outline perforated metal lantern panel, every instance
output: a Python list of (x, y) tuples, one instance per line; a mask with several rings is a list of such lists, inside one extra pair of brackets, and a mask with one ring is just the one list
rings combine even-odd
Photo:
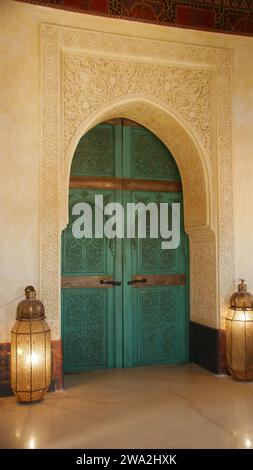
[(253, 380), (253, 311), (235, 311), (231, 310), (226, 319), (226, 348), (227, 366), (231, 374), (235, 379), (244, 380)]
[(226, 318), (226, 359), (228, 369), (233, 378), (240, 380), (253, 380), (253, 299), (251, 294), (246, 289), (246, 285), (243, 280), (238, 287), (238, 292), (232, 295), (230, 309)]
[(43, 304), (35, 299), (35, 293), (31, 296), (27, 296), (27, 300), (20, 303), (18, 307), (17, 320), (11, 332), (11, 387), (18, 400), (27, 402), (41, 400), (44, 396), (50, 385), (51, 381), (51, 356), (50, 329), (45, 320), (44, 309)]

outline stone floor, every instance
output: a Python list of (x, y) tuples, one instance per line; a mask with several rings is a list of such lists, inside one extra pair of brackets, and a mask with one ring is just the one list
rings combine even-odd
[(118, 369), (65, 376), (65, 390), (48, 394), (43, 402), (35, 404), (18, 404), (14, 397), (0, 399), (0, 448), (7, 448), (173, 448), (253, 448), (253, 383), (234, 381), (231, 377), (225, 376), (218, 377), (195, 365), (183, 366), (157, 366), (126, 369)]

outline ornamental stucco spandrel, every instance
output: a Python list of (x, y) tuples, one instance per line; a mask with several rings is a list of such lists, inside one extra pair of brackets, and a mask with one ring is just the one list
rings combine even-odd
[(82, 57), (67, 54), (64, 58), (64, 119), (68, 124), (65, 128), (65, 151), (67, 150), (71, 137), (84, 119), (84, 117), (111, 100), (131, 94), (143, 93), (164, 101), (176, 113), (179, 118), (195, 132), (203, 147), (210, 157), (210, 72), (206, 70), (191, 69), (183, 67), (175, 67), (136, 61), (123, 60), (100, 57)]

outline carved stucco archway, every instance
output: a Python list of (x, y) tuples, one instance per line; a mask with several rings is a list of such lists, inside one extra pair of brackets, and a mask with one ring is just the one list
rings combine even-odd
[(209, 227), (210, 223), (210, 185), (208, 173), (203, 155), (198, 145), (190, 131), (184, 128), (180, 122), (174, 117), (164, 103), (151, 96), (138, 94), (135, 96), (126, 96), (107, 103), (86, 118), (86, 120), (80, 124), (73, 136), (68, 147), (64, 161), (62, 184), (61, 206), (62, 222), (62, 228), (65, 228), (68, 221), (68, 194), (70, 171), (73, 156), (78, 143), (80, 139), (89, 129), (106, 120), (120, 117), (130, 119), (139, 123), (154, 133), (167, 147), (173, 155), (179, 168), (182, 179), (184, 198), (185, 226), (187, 231), (191, 231), (191, 229)]
[[(102, 121), (116, 117), (125, 117), (136, 121), (149, 129), (160, 138), (171, 151), (179, 167), (183, 184), (185, 219), (185, 226), (190, 242), (190, 316), (193, 321), (216, 328), (220, 326), (220, 314), (233, 283), (233, 243), (231, 177), (232, 169), (230, 115), (230, 83), (231, 61), (229, 51), (166, 43), (155, 41), (124, 38), (111, 35), (42, 24), (42, 171), (41, 287), (41, 295), (46, 306), (48, 318), (55, 338), (60, 337), (60, 235), (67, 222), (67, 207), (70, 166), (78, 139), (92, 127)], [(122, 49), (126, 55), (122, 57)]]

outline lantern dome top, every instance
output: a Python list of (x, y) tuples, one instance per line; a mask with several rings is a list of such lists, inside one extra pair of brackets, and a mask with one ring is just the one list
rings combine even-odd
[(36, 299), (36, 292), (33, 286), (27, 286), (25, 289), (25, 293), (26, 299), (22, 301), (18, 304), (17, 311), (17, 315), (16, 319), (19, 321), (39, 321), (45, 319), (45, 311), (43, 303), (40, 300)]
[(247, 285), (243, 279), (242, 279), (238, 286), (238, 291), (234, 293), (231, 297), (230, 302), (230, 308), (233, 310), (253, 310), (253, 296), (251, 293), (247, 292)]

